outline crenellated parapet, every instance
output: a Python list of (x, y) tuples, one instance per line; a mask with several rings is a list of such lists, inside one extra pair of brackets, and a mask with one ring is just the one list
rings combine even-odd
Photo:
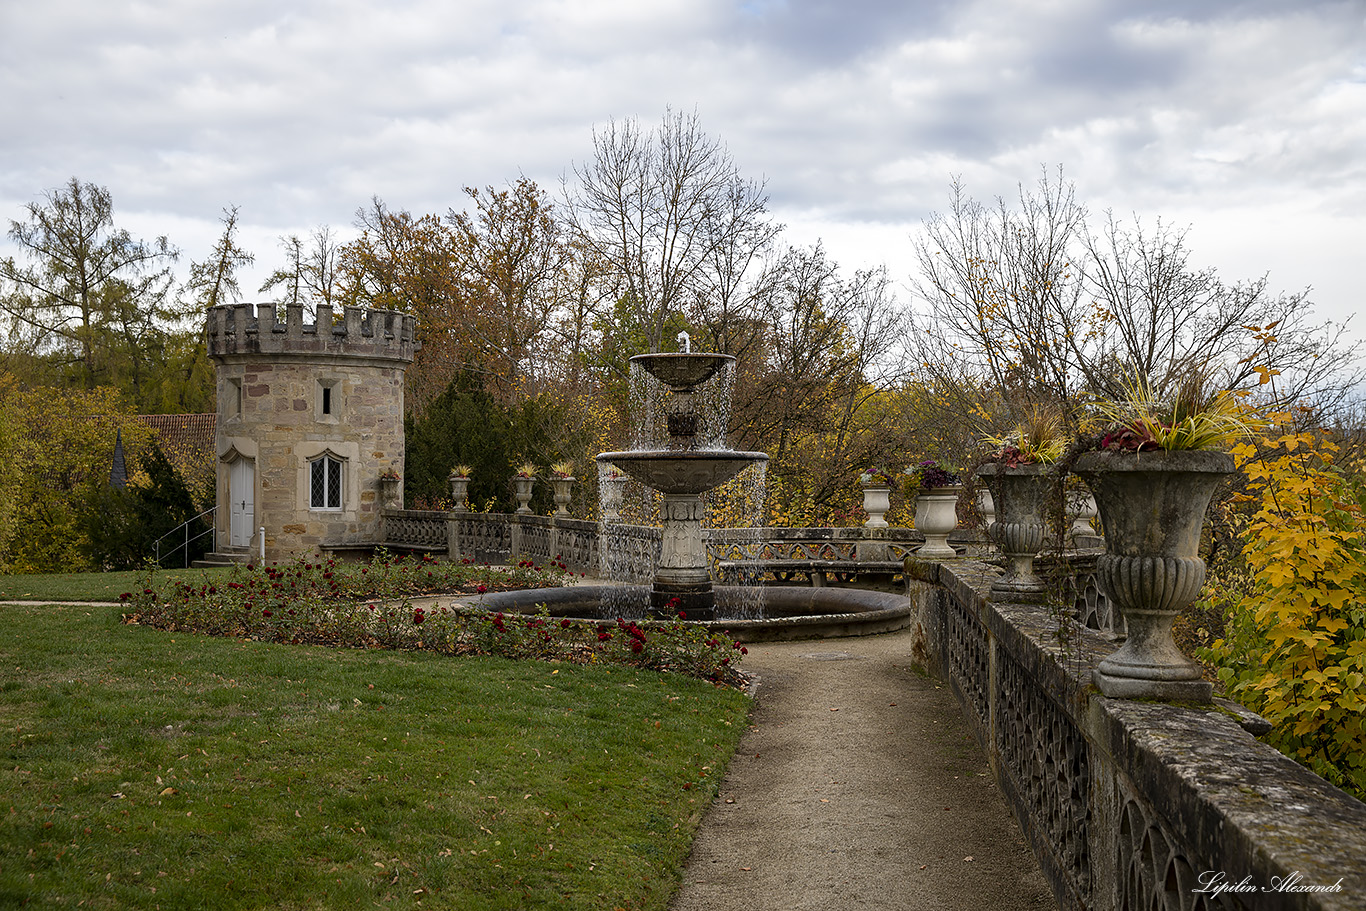
[(284, 306), (283, 320), (276, 305), (241, 303), (209, 308), (206, 324), (207, 353), (212, 359), (251, 355), (358, 358), (411, 362), (420, 345), (416, 338), (416, 317), (395, 311), (346, 306), (337, 314), (329, 304), (318, 304), (313, 322), (305, 322), (303, 305), (291, 304)]

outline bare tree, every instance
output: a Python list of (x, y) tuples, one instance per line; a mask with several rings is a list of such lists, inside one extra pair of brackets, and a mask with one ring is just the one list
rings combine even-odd
[[(981, 393), (982, 380), (997, 393), (991, 398), (1008, 412), (1042, 401), (1074, 405), (1087, 395), (1114, 397), (1139, 378), (1161, 392), (1196, 371), (1229, 389), (1254, 388), (1260, 367), (1294, 377), (1280, 388), (1284, 398), (1312, 398), (1320, 407), (1340, 400), (1356, 381), (1355, 350), (1343, 342), (1342, 327), (1313, 321), (1306, 294), (1273, 294), (1266, 278), (1228, 285), (1211, 269), (1193, 269), (1182, 233), (1161, 224), (1147, 231), (1139, 219), (1123, 225), (1110, 214), (1098, 233), (1088, 227), (1086, 209), (1076, 202), (1071, 184), (1045, 172), (1032, 190), (1021, 187), (1015, 204), (998, 198), (991, 208), (971, 199), (955, 180), (948, 212), (931, 216), (914, 246), (920, 273), (914, 287), (927, 306), (916, 320), (915, 338), (922, 382), (949, 392), (946, 404), (963, 414), (984, 409), (957, 397)], [(1003, 415), (982, 413), (992, 422)]]
[(1190, 266), (1184, 233), (1159, 222), (1148, 231), (1137, 216), (1123, 225), (1110, 212), (1098, 235), (1085, 232), (1085, 289), (1090, 300), (1086, 331), (1073, 334), (1074, 356), (1091, 390), (1103, 396), (1121, 396), (1125, 378), (1144, 377), (1157, 389), (1171, 389), (1193, 370), (1201, 371), (1226, 390), (1256, 387), (1260, 368), (1278, 371), (1277, 405), (1293, 401), (1313, 402), (1317, 408), (1330, 410), (1343, 400), (1358, 376), (1352, 346), (1345, 344), (1342, 326), (1314, 321), (1307, 291), (1290, 294), (1271, 292), (1267, 276), (1227, 285), (1212, 267), (1198, 270)]
[(669, 320), (688, 309), (696, 315), (739, 300), (739, 283), (755, 262), (754, 254), (772, 240), (778, 229), (767, 220), (767, 198), (762, 184), (743, 179), (724, 144), (702, 132), (696, 114), (667, 111), (658, 129), (645, 131), (637, 121), (612, 122), (594, 133), (594, 158), (573, 170), (579, 184), (564, 188), (568, 221), (577, 240), (593, 258), (605, 265), (611, 300), (624, 300), (639, 314), (649, 350), (660, 350)]
[(182, 294), (190, 296), (188, 309), (197, 314), (219, 304), (236, 302), (241, 296), (236, 270), (255, 261), (254, 255), (238, 246), (237, 239), (239, 208), (231, 204), (222, 210), (223, 231), (207, 259), (201, 262), (192, 263)]

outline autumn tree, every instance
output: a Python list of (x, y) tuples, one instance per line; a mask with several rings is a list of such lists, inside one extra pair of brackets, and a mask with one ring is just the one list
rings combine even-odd
[(461, 288), (453, 234), (437, 215), (414, 216), (406, 211), (392, 209), (376, 197), (368, 208), (358, 210), (355, 224), (361, 236), (339, 249), (338, 264), (340, 293), (347, 301), (372, 308), (399, 310), (416, 315), (422, 345), (407, 373), (406, 405), (418, 415), (464, 369), (482, 370), (488, 353), (463, 330), (468, 320), (468, 297)]
[(762, 355), (748, 364), (742, 363), (736, 385), (732, 438), (746, 448), (764, 448), (772, 457), (769, 470), (779, 489), (809, 500), (818, 511), (832, 506), (857, 472), (870, 463), (904, 458), (898, 429), (883, 421), (865, 420), (869, 411), (882, 407), (876, 401), (895, 388), (902, 374), (898, 348), (903, 319), (885, 267), (844, 273), (819, 243), (809, 248), (791, 248), (767, 269), (761, 315), (764, 342), (754, 350)]
[(453, 233), (453, 249), (461, 293), (467, 300), (464, 330), (477, 339), (487, 353), (490, 375), (497, 379), (503, 401), (510, 401), (513, 389), (519, 386), (532, 393), (554, 359), (553, 324), (572, 259), (549, 197), (533, 181), (523, 177), (506, 190), (464, 188), (473, 206), (473, 212), (450, 210), (445, 219)]
[(127, 230), (114, 226), (112, 201), (107, 189), (72, 178), (64, 187), (45, 193), (43, 201), (28, 204), (26, 221), (11, 221), (9, 236), (22, 252), (25, 264), (10, 257), (0, 261), (0, 309), (7, 318), (11, 343), (59, 368), (65, 379), (87, 390), (108, 381), (126, 385), (136, 394), (153, 367), (156, 345), (167, 321), (174, 318), (171, 264), (179, 255), (164, 236), (149, 242), (134, 240)]

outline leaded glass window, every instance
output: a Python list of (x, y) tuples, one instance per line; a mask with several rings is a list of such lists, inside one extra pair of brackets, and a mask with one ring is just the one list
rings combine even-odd
[(342, 461), (329, 455), (325, 455), (310, 463), (310, 507), (316, 509), (340, 509), (342, 505)]

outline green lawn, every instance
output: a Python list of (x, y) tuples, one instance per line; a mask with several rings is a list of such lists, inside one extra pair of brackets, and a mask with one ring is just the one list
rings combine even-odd
[[(121, 593), (141, 588), (146, 576), (142, 571), (120, 571), (54, 574), (0, 575), (0, 600), (50, 601), (115, 601)], [(159, 584), (165, 584), (176, 579), (195, 581), (220, 578), (232, 571), (229, 567), (206, 569), (160, 570), (155, 574)]]
[(744, 727), (748, 702), (742, 694), (691, 679), (623, 668), (290, 646), (170, 633), (118, 623), (118, 607), (0, 607), (0, 789), (0, 907), (170, 908), (665, 908), (700, 818)]

